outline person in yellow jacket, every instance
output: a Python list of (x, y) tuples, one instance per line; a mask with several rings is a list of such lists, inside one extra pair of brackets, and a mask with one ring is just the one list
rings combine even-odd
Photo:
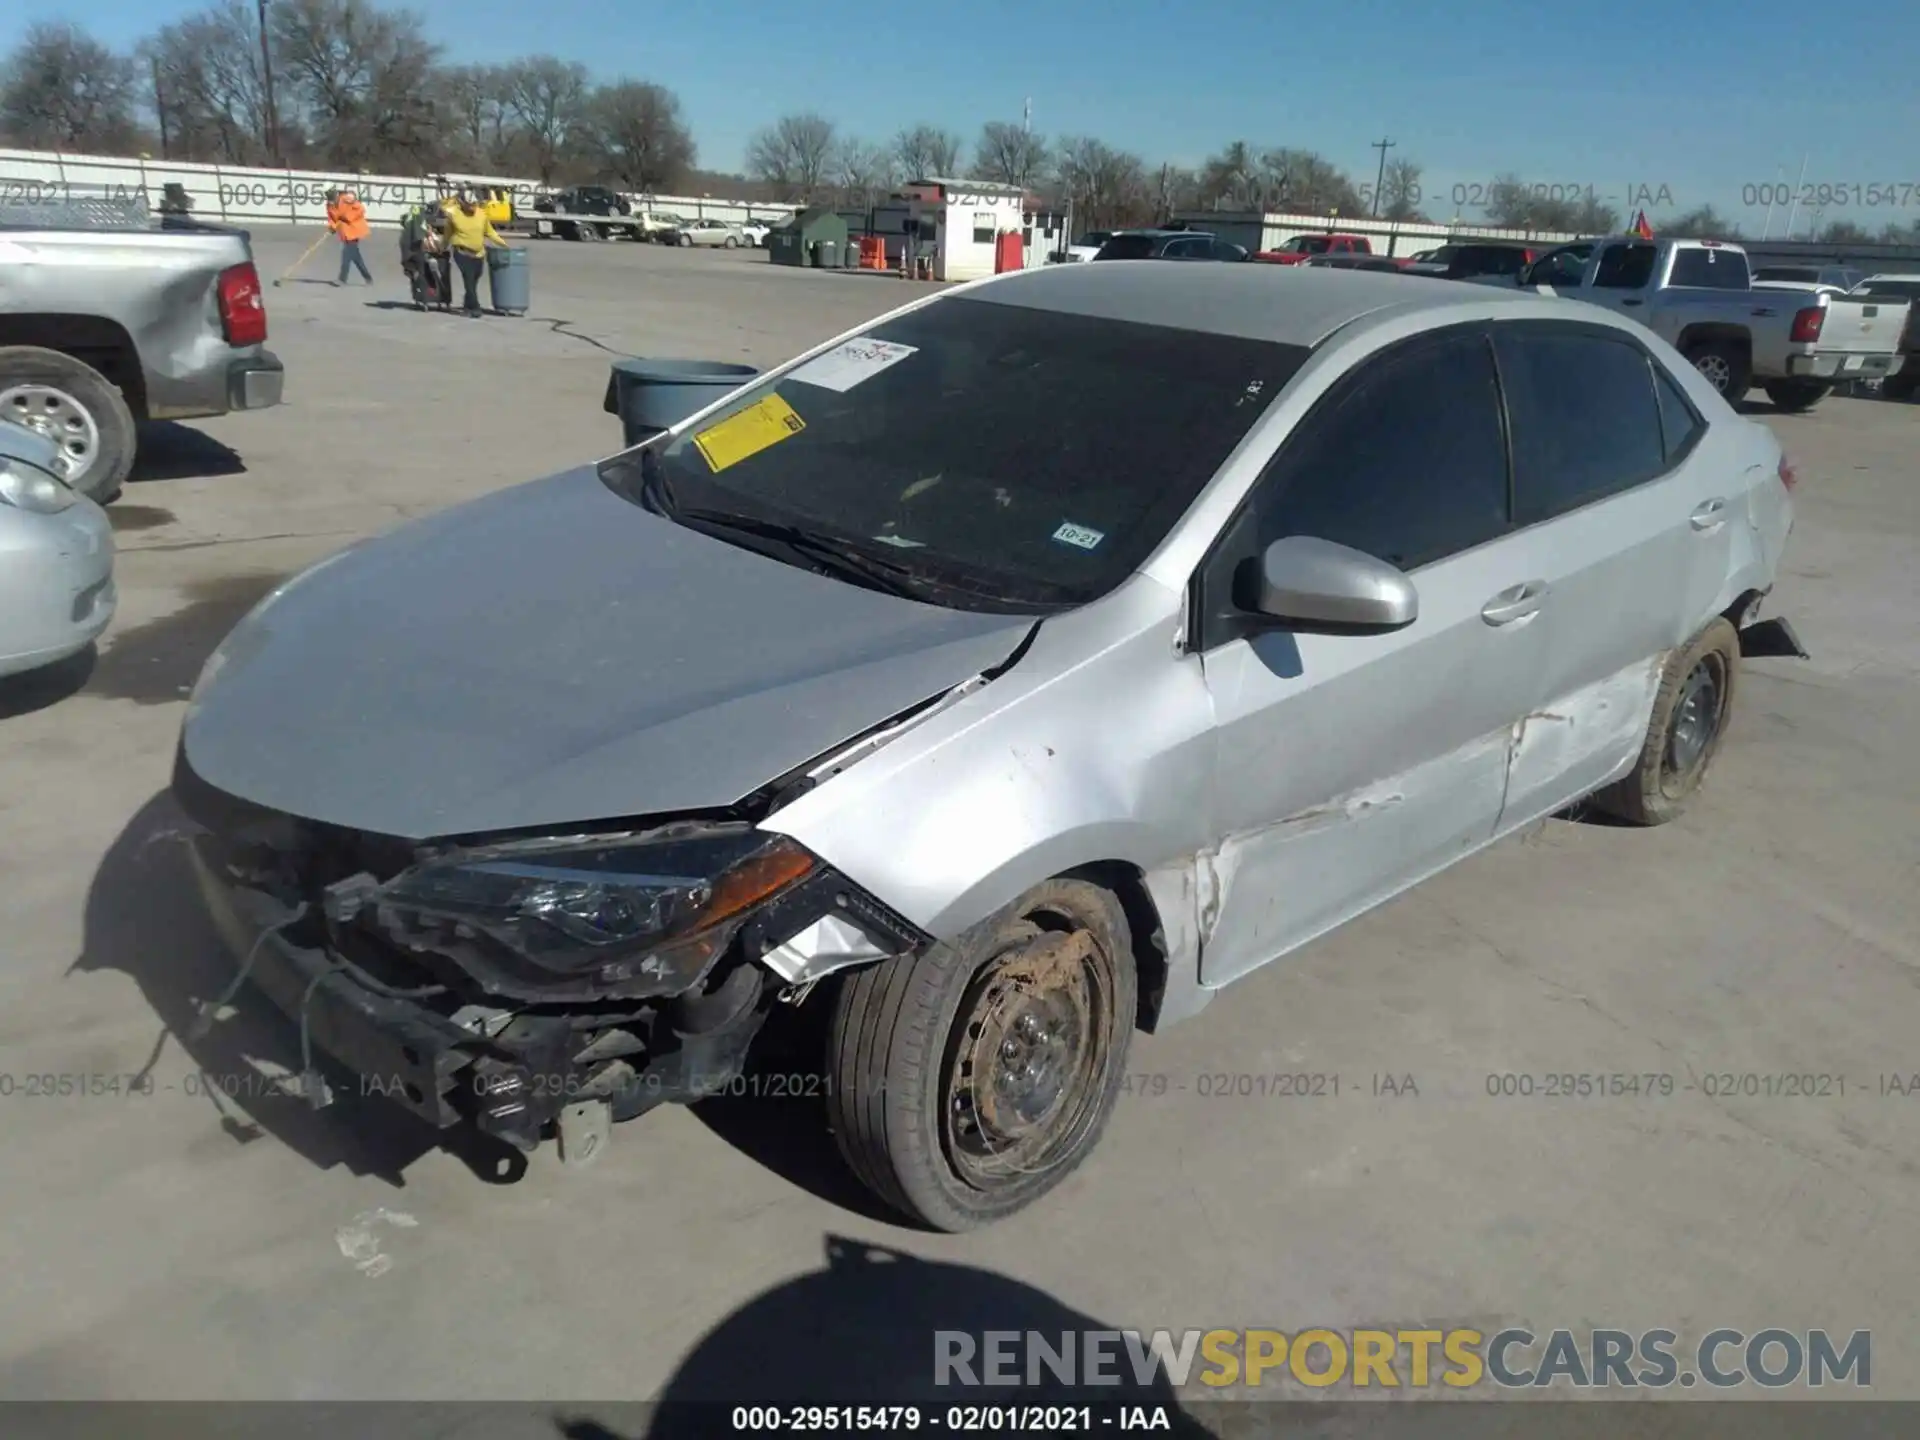
[(471, 187), (463, 187), (457, 198), (444, 204), (442, 228), (454, 262), (458, 266), (464, 287), (463, 307), (467, 316), (477, 318), (482, 313), (477, 294), (478, 283), (485, 264), (485, 249), (489, 244), (505, 248), (506, 242), (496, 230), (484, 207), (479, 205)]

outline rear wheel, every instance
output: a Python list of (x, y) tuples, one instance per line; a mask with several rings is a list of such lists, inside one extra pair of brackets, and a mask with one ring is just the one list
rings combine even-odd
[(846, 977), (835, 1000), (829, 1044), (829, 1113), (840, 1150), (857, 1176), (886, 1203), (934, 1228), (954, 1232), (972, 1229), (1023, 1208), (1055, 1187), (1092, 1152), (1115, 1102), (1135, 1019), (1137, 979), (1125, 914), (1113, 893), (1083, 881), (1047, 881), (954, 942), (940, 944), (923, 956), (893, 959)]
[(737, 248), (739, 244), (738, 238), (732, 235), (728, 235), (723, 242), (725, 248)]
[(678, 237), (678, 244), (682, 247), (691, 247), (694, 243), (691, 235), (683, 234)]
[(1727, 340), (1707, 340), (1690, 344), (1683, 352), (1684, 356), (1730, 404), (1739, 401), (1751, 387), (1751, 367), (1750, 356), (1744, 347)]
[(1657, 692), (1649, 730), (1634, 771), (1591, 797), (1596, 808), (1639, 825), (1658, 825), (1678, 818), (1698, 790), (1719, 747), (1732, 711), (1739, 666), (1739, 635), (1730, 621), (1718, 616), (1691, 643), (1670, 655)]
[(1765, 392), (1778, 409), (1795, 414), (1810, 409), (1830, 392), (1831, 386), (1820, 382), (1800, 380), (1773, 380), (1765, 383)]
[(121, 391), (94, 368), (69, 355), (39, 346), (0, 347), (0, 417), (44, 434), (61, 448), (57, 467), (60, 478), (73, 489), (103, 504), (118, 496), (135, 457), (137, 434), (134, 418)]

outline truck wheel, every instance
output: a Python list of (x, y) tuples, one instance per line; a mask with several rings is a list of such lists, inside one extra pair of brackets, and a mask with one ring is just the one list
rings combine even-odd
[(1669, 656), (1655, 699), (1650, 727), (1634, 771), (1590, 797), (1596, 808), (1635, 824), (1653, 826), (1677, 819), (1700, 786), (1722, 740), (1734, 700), (1739, 664), (1739, 636), (1731, 622), (1718, 616), (1689, 643)]
[(63, 353), (38, 346), (0, 347), (0, 417), (39, 431), (60, 444), (59, 475), (71, 488), (103, 504), (117, 497), (133, 464), (137, 443), (136, 423), (121, 391), (90, 365)]
[(1054, 1188), (1091, 1153), (1115, 1103), (1136, 1016), (1137, 979), (1126, 917), (1113, 893), (1081, 880), (1045, 882), (955, 941), (938, 945), (922, 956), (896, 958), (846, 976), (835, 1000), (829, 1037), (829, 1118), (841, 1152), (859, 1180), (894, 1208), (939, 1231), (965, 1231), (1016, 1212)]
[(1810, 409), (1830, 392), (1831, 386), (1819, 382), (1800, 380), (1770, 380), (1764, 384), (1765, 393), (1779, 410), (1791, 413), (1801, 413)]
[(1691, 345), (1682, 353), (1730, 404), (1737, 403), (1751, 387), (1751, 361), (1744, 348), (1726, 340), (1706, 340)]

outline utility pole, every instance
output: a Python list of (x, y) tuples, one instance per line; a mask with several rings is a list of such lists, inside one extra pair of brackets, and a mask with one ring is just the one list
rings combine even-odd
[(1375, 142), (1369, 147), (1380, 151), (1380, 159), (1369, 217), (1378, 218), (1381, 191), (1384, 181), (1384, 169), (1388, 150), (1395, 147), (1397, 142), (1384, 137), (1381, 141)]
[(277, 166), (281, 161), (277, 111), (274, 96), (267, 13), (267, 0), (257, 0), (260, 49), (263, 66), (263, 83), (266, 112), (266, 142), (270, 157)]
[(157, 55), (153, 55), (150, 60), (156, 111), (162, 155), (162, 159), (170, 159), (170, 153), (167, 108)]
[(1030, 134), (1031, 130), (1032, 104), (1031, 98), (1029, 97), (1024, 101), (1023, 114), (1023, 134)]

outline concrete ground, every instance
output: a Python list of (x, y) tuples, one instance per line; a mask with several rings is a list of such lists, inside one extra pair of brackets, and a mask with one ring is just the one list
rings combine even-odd
[[(549, 1150), (518, 1174), (489, 1155), (445, 1149), (375, 1099), (312, 1112), (254, 1077), (298, 1065), (295, 1037), (250, 1000), (202, 1041), (185, 1041), (194, 1002), (231, 974), (190, 894), (166, 784), (185, 691), (224, 630), (274, 582), (357, 537), (617, 448), (618, 423), (600, 409), (610, 353), (774, 362), (919, 291), (898, 279), (773, 270), (761, 255), (536, 244), (531, 317), (474, 321), (408, 311), (387, 237), (376, 237), (374, 289), (317, 285), (329, 255), (269, 294), (272, 342), (290, 371), (284, 408), (156, 430), (140, 476), (116, 507), (122, 609), (89, 675), (0, 689), (0, 1276), (0, 1393), (10, 1397), (647, 1399), (673, 1379), (723, 1394), (804, 1339), (818, 1364), (853, 1363), (883, 1336), (931, 1359), (925, 1327), (1014, 1328), (1068, 1311), (1116, 1327), (1472, 1326), (1872, 1330), (1876, 1395), (1920, 1397), (1919, 1098), (1882, 1094), (1883, 1076), (1920, 1072), (1920, 494), (1912, 459), (1920, 417), (1910, 406), (1834, 398), (1807, 416), (1766, 416), (1801, 462), (1800, 518), (1774, 608), (1794, 619), (1815, 658), (1751, 662), (1713, 782), (1684, 822), (1653, 832), (1558, 821), (1476, 858), (1244, 985), (1193, 1023), (1135, 1044), (1137, 1084), (1094, 1159), (1046, 1203), (978, 1236), (927, 1237), (877, 1216), (841, 1173), (807, 1102), (747, 1100), (657, 1114), (623, 1130), (597, 1168), (564, 1175)], [(1673, 1075), (1673, 1094), (1551, 1099), (1490, 1096), (1489, 1074)], [(151, 1095), (30, 1095), (32, 1075), (150, 1074)], [(1338, 1075), (1338, 1098), (1241, 1093), (1280, 1071)], [(1840, 1076), (1845, 1095), (1768, 1095), (1766, 1076)], [(310, 237), (259, 231), (262, 274), (280, 274)], [(867, 1245), (903, 1253), (911, 1286), (876, 1285)]]

